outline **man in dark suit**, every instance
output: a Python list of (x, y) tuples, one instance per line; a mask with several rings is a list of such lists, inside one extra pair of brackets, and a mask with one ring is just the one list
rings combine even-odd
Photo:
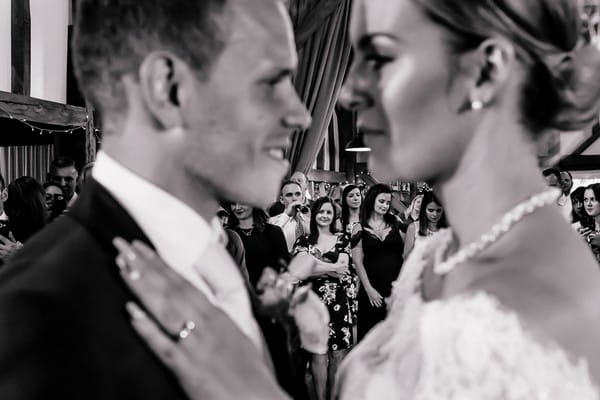
[[(294, 129), (305, 129), (310, 119), (290, 81), (297, 62), (290, 22), (284, 4), (277, 0), (174, 0), (164, 1), (82, 0), (78, 2), (73, 48), (75, 69), (82, 91), (102, 115), (103, 145), (95, 164), (92, 180), (83, 187), (81, 195), (70, 211), (36, 236), (0, 270), (0, 399), (186, 399), (177, 381), (132, 328), (124, 305), (137, 299), (123, 283), (115, 262), (116, 251), (111, 243), (117, 235), (128, 241), (137, 239), (151, 245), (173, 270), (190, 282), (231, 319), (251, 345), (265, 352), (239, 271), (225, 252), (211, 250), (210, 263), (201, 263), (210, 249), (221, 249), (219, 223), (214, 219), (220, 199), (233, 199), (264, 208), (275, 195), (288, 166), (282, 154)], [(197, 334), (218, 328), (202, 326)], [(257, 358), (257, 369), (263, 361)]]

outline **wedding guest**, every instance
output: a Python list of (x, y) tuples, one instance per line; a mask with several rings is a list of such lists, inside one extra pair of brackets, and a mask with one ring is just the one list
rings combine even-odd
[(306, 175), (300, 171), (296, 171), (290, 176), (290, 180), (299, 184), (303, 193), (305, 200), (306, 198), (307, 205), (311, 206), (312, 204), (312, 198), (310, 194), (310, 192), (308, 188), (308, 179)]
[[(239, 203), (232, 203), (228, 208), (230, 212), (228, 227), (240, 237), (245, 251), (245, 260), (251, 286), (255, 291), (260, 292), (259, 283), (266, 269), (270, 268), (276, 271), (287, 267), (290, 257), (282, 230), (277, 226), (268, 223), (268, 217), (263, 209)], [(304, 383), (304, 375), (306, 368), (305, 358), (299, 349), (293, 348), (296, 344), (295, 338), (290, 336), (279, 320), (268, 316), (257, 319), (260, 325), (272, 358), (278, 382), (294, 399), (303, 399), (307, 397), (306, 389)]]
[(402, 219), (400, 220), (401, 226), (402, 231), (406, 234), (408, 227), (419, 219), (419, 214), (423, 197), (423, 192), (419, 193), (413, 198), (405, 212)]
[(284, 211), (268, 220), (268, 222), (281, 228), (284, 234), (289, 252), (291, 252), (294, 244), (297, 239), (302, 236), (309, 233), (310, 210), (306, 204), (306, 200), (303, 193), (302, 188), (297, 182), (291, 181), (284, 181), (281, 186), (280, 197), (280, 201), (284, 207)]
[(75, 161), (71, 157), (61, 156), (53, 160), (50, 165), (50, 169), (48, 173), (48, 181), (59, 185), (61, 188), (67, 202), (67, 208), (70, 208), (78, 198), (78, 194), (76, 190), (78, 186), (80, 178), (78, 171), (75, 165)]
[(312, 354), (310, 362), (313, 383), (318, 400), (325, 400), (330, 398), (330, 392), (333, 387), (338, 366), (353, 344), (351, 313), (350, 306), (345, 288), (352, 279), (350, 272), (350, 242), (349, 235), (344, 232), (336, 232), (335, 226), (336, 220), (336, 209), (332, 200), (327, 197), (320, 197), (313, 204), (310, 222), (310, 234), (299, 237), (293, 247), (293, 255), (312, 257), (316, 260), (317, 266), (311, 275), (310, 280), (313, 290), (327, 307), (330, 315), (328, 350), (325, 354)]
[(585, 239), (597, 260), (600, 263), (600, 184), (594, 183), (585, 188), (583, 200), (585, 211), (589, 218), (582, 224), (582, 228), (579, 232)]
[(64, 212), (66, 208), (66, 200), (62, 191), (61, 187), (57, 184), (50, 182), (46, 182), (43, 186), (45, 194), (45, 200), (49, 213), (49, 222), (53, 220)]
[(561, 170), (560, 173), (563, 194), (568, 197), (571, 192), (573, 185), (573, 178), (571, 172), (566, 170)]
[(443, 207), (433, 191), (427, 191), (423, 194), (418, 220), (411, 224), (407, 230), (404, 246), (403, 256), (406, 259), (414, 247), (417, 242), (424, 238), (432, 235), (443, 228), (447, 228), (448, 226), (444, 213)]
[(575, 189), (570, 195), (572, 206), (572, 218), (571, 222), (576, 229), (582, 226), (588, 226), (590, 223), (585, 221), (589, 219), (589, 217), (585, 211), (583, 200), (584, 198), (585, 186), (580, 186)]
[(241, 239), (245, 250), (246, 267), (247, 267), (251, 283), (255, 288), (265, 268), (270, 267), (277, 270), (289, 262), (290, 257), (282, 230), (278, 226), (268, 223), (268, 217), (263, 209), (239, 203), (232, 203), (230, 207), (230, 214), (228, 227), (237, 233)]
[(361, 221), (362, 228), (359, 239), (352, 249), (352, 258), (361, 282), (358, 297), (357, 333), (359, 342), (376, 324), (384, 319), (387, 313), (387, 306), (384, 301), (391, 293), (392, 283), (397, 278), (403, 263), (403, 258), (402, 254), (403, 244), (398, 221), (390, 212), (391, 190), (389, 186), (382, 184), (377, 184), (370, 187), (366, 194), (362, 210)]
[(564, 184), (562, 180), (561, 173), (560, 171), (554, 168), (546, 168), (542, 173), (549, 187), (555, 187), (561, 190), (558, 192), (557, 197), (556, 204), (564, 217), (567, 221), (571, 221), (571, 217), (572, 207), (568, 194), (565, 194), (564, 189)]
[[(342, 231), (346, 232), (350, 237), (351, 245), (354, 246), (360, 238), (360, 233), (361, 229), (360, 222), (361, 208), (363, 200), (361, 191), (358, 186), (350, 184), (345, 187), (342, 192), (341, 205), (341, 221)], [(349, 301), (353, 327), (353, 335), (355, 342), (357, 339), (357, 334), (358, 292), (360, 280), (356, 272), (356, 267), (351, 259), (352, 263), (352, 279), (345, 289)]]
[(8, 187), (8, 197), (5, 203), (5, 210), (9, 219), (9, 228), (16, 241), (24, 243), (47, 224), (49, 214), (45, 199), (45, 193), (41, 184), (33, 178), (28, 176), (23, 176), (12, 182)]

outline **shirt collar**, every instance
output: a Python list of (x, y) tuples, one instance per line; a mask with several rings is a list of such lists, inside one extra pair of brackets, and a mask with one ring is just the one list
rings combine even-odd
[(92, 172), (93, 177), (109, 191), (138, 224), (153, 244), (161, 257), (174, 269), (188, 279), (194, 280), (195, 273), (193, 267), (204, 251), (209, 242), (219, 240), (223, 234), (223, 230), (217, 218), (213, 218), (210, 224), (202, 217), (187, 205), (178, 199), (152, 183), (140, 177), (119, 163), (103, 152), (99, 152)]
[(74, 192), (72, 197), (71, 198), (68, 202), (66, 207), (67, 209), (71, 207), (74, 204), (78, 197), (78, 193), (76, 192)]

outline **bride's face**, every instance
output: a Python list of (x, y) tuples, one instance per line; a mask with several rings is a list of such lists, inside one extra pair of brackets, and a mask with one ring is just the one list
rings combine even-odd
[(429, 20), (412, 0), (355, 0), (351, 18), (350, 33), (355, 51), (354, 64), (342, 95), (342, 101), (358, 112), (358, 126), (365, 134), (365, 140), (372, 149), (369, 162), (374, 176), (383, 181), (402, 180), (413, 181), (435, 179), (455, 168), (464, 147), (468, 128), (461, 111), (467, 100), (466, 81), (450, 54), (445, 39), (447, 32)]

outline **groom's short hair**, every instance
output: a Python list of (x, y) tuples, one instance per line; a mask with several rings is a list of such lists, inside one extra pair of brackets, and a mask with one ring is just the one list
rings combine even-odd
[(108, 111), (118, 115), (124, 114), (128, 108), (122, 81), (123, 76), (130, 76), (137, 80), (139, 68), (146, 55), (154, 51), (169, 51), (186, 62), (197, 72), (200, 79), (206, 79), (210, 74), (210, 68), (224, 47), (224, 33), (217, 18), (222, 15), (228, 0), (79, 0), (76, 4), (76, 15), (74, 23), (74, 38), (72, 44), (75, 71), (82, 93), (101, 111)]

